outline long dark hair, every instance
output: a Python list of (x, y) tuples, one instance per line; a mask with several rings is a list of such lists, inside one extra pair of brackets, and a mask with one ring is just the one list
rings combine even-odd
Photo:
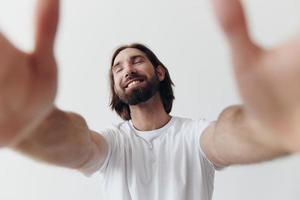
[(167, 113), (170, 113), (172, 109), (173, 101), (175, 99), (172, 86), (174, 86), (174, 84), (171, 79), (169, 73), (167, 69), (163, 64), (157, 57), (149, 48), (142, 44), (136, 43), (128, 45), (123, 45), (116, 49), (114, 53), (113, 54), (111, 61), (111, 65), (109, 74), (110, 82), (111, 97), (110, 106), (112, 110), (115, 110), (120, 117), (125, 120), (130, 120), (131, 118), (130, 112), (129, 105), (120, 100), (120, 99), (115, 92), (114, 87), (114, 82), (112, 70), (112, 67), (114, 63), (116, 57), (119, 53), (125, 49), (130, 48), (134, 48), (139, 50), (143, 52), (152, 64), (155, 70), (158, 66), (159, 66), (163, 67), (166, 73), (165, 74), (165, 78), (164, 80), (160, 82), (159, 89), (160, 97), (161, 97), (164, 108)]

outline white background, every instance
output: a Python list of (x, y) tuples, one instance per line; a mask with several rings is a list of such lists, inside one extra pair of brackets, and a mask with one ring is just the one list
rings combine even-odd
[[(176, 99), (172, 114), (186, 117), (216, 119), (221, 111), (226, 107), (240, 102), (231, 72), (230, 58), (224, 38), (217, 26), (208, 0), (126, 0), (63, 0), (60, 27), (57, 40), (56, 53), (59, 65), (60, 81), (57, 104), (60, 108), (77, 112), (83, 115), (92, 129), (99, 131), (113, 124), (120, 122), (119, 118), (109, 110), (108, 73), (110, 57), (115, 47), (125, 43), (140, 42), (149, 45), (168, 68), (175, 84), (175, 93)], [(99, 177), (96, 173), (92, 178), (87, 178), (77, 172), (38, 163), (7, 149), (1, 149), (0, 154), (0, 200), (51, 200), (55, 199), (70, 200), (99, 200)], [(298, 200), (300, 196), (300, 157), (294, 156), (283, 159), (257, 165), (238, 167), (232, 167), (216, 174), (214, 200), (242, 200), (264, 199), (280, 200), (285, 199)], [(283, 41), (295, 33), (300, 21), (300, 2), (296, 0), (244, 0), (251, 26), (252, 34), (256, 41), (267, 47), (275, 45)], [(33, 16), (34, 0), (0, 0), (0, 30), (6, 34), (19, 48), (30, 51), (33, 45)]]

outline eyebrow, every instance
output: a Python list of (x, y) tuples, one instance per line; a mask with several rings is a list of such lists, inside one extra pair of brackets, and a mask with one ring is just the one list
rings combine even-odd
[[(146, 58), (142, 55), (134, 55), (130, 57), (130, 60), (133, 60), (140, 57), (144, 59)], [(122, 63), (120, 61), (118, 62), (114, 65), (113, 64), (112, 69), (116, 67)]]

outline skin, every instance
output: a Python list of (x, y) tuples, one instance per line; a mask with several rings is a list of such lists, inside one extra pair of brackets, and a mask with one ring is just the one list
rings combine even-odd
[(299, 152), (300, 145), (300, 127), (298, 122), (300, 121), (300, 93), (298, 87), (300, 83), (300, 57), (297, 55), (300, 49), (300, 37), (297, 35), (284, 44), (267, 50), (261, 47), (252, 41), (248, 29), (243, 9), (239, 0), (211, 0), (219, 23), (227, 39), (231, 52), (234, 72), (239, 91), (243, 101), (243, 106), (234, 106), (225, 110), (220, 116), (216, 124), (211, 127), (204, 136), (202, 144), (212, 160), (218, 164), (224, 165), (256, 162), (275, 158), (293, 152)]
[(1, 32), (0, 35), (0, 46), (1, 50), (0, 61), (0, 86), (1, 90), (0, 105), (1, 114), (0, 119), (0, 146), (5, 146), (11, 143), (17, 137), (30, 133), (49, 113), (53, 108), (53, 102), (56, 94), (57, 86), (57, 68), (54, 56), (53, 49), (58, 18), (58, 1), (38, 1), (36, 16), (36, 25), (35, 50), (31, 53), (26, 53), (19, 50), (10, 43)]
[[(160, 65), (155, 71), (152, 64), (147, 58), (144, 53), (139, 50), (131, 48), (127, 48), (119, 53), (116, 57), (114, 62), (114, 66), (113, 73), (115, 85), (115, 90), (121, 92), (130, 93), (133, 88), (127, 88), (123, 92), (123, 83), (126, 82), (128, 75), (133, 73), (135, 74), (144, 76), (149, 79), (156, 74), (160, 82), (165, 79), (165, 71)], [(146, 131), (151, 130), (157, 129), (162, 127), (172, 118), (165, 111), (159, 94), (157, 94), (146, 102), (134, 106), (130, 106), (131, 115), (133, 124), (137, 129)], [(133, 87), (142, 87), (146, 84), (143, 82)], [(138, 55), (140, 57), (133, 59), (131, 59)]]
[[(242, 6), (238, 0), (211, 0), (219, 23), (227, 38), (232, 55), (234, 71), (240, 94), (243, 100), (243, 104), (229, 107), (222, 112), (216, 122), (211, 124), (205, 131), (199, 143), (211, 161), (217, 166), (250, 163), (268, 160), (291, 153), (300, 152), (300, 127), (297, 123), (300, 119), (300, 92), (298, 88), (300, 80), (300, 59), (297, 53), (300, 49), (300, 40), (299, 36), (280, 46), (270, 50), (266, 50), (255, 44), (250, 38)], [(101, 166), (107, 154), (108, 147), (104, 138), (99, 134), (89, 129), (84, 119), (78, 114), (62, 111), (55, 107), (54, 103), (57, 87), (57, 68), (53, 51), (57, 26), (59, 17), (59, 0), (38, 0), (37, 6), (35, 47), (32, 53), (21, 52), (0, 33), (0, 108), (0, 145), (12, 148), (23, 153), (35, 159), (89, 173)], [(162, 127), (170, 120), (170, 116), (164, 111), (160, 97), (158, 93), (146, 102), (130, 107), (134, 126), (140, 130), (152, 130)], [(142, 52), (134, 49), (126, 49), (118, 55), (115, 62), (120, 64), (123, 68), (121, 72), (114, 72), (115, 87), (116, 91), (122, 92), (122, 86), (128, 74), (137, 73), (148, 79), (156, 73), (160, 81), (164, 79), (165, 73), (162, 67), (158, 67), (156, 71), (146, 58), (142, 63), (134, 64), (130, 58), (134, 55), (144, 56)], [(142, 83), (134, 87), (145, 87)], [(130, 92), (130, 89), (124, 91)]]

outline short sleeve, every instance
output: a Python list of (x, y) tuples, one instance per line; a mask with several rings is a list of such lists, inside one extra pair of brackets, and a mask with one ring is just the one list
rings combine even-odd
[(201, 119), (199, 120), (198, 121), (198, 126), (197, 131), (199, 132), (195, 135), (197, 135), (197, 141), (199, 141), (199, 148), (200, 152), (203, 157), (209, 164), (210, 165), (216, 170), (222, 170), (223, 168), (224, 167), (220, 167), (213, 164), (207, 157), (200, 144), (200, 139), (202, 136), (206, 128), (210, 126), (212, 124), (216, 122), (214, 121), (213, 121), (205, 119)]
[(89, 177), (91, 176), (98, 171), (102, 171), (105, 167), (106, 168), (110, 159), (112, 150), (112, 146), (114, 145), (114, 141), (112, 138), (112, 133), (111, 133), (113, 130), (108, 129), (104, 131), (101, 131), (100, 135), (103, 136), (103, 137), (108, 145), (108, 152), (105, 159), (103, 163), (100, 163), (95, 157), (95, 162), (90, 164), (89, 166), (85, 166), (85, 167), (80, 169), (79, 171), (83, 173), (85, 176)]
[(111, 129), (107, 129), (101, 132), (101, 133), (104, 138), (106, 141), (108, 145), (108, 153), (106, 158), (104, 162), (100, 168), (99, 171), (100, 173), (106, 171), (104, 170), (108, 167), (110, 159), (112, 155), (113, 150), (115, 147), (115, 142), (116, 144), (115, 137), (115, 130)]

